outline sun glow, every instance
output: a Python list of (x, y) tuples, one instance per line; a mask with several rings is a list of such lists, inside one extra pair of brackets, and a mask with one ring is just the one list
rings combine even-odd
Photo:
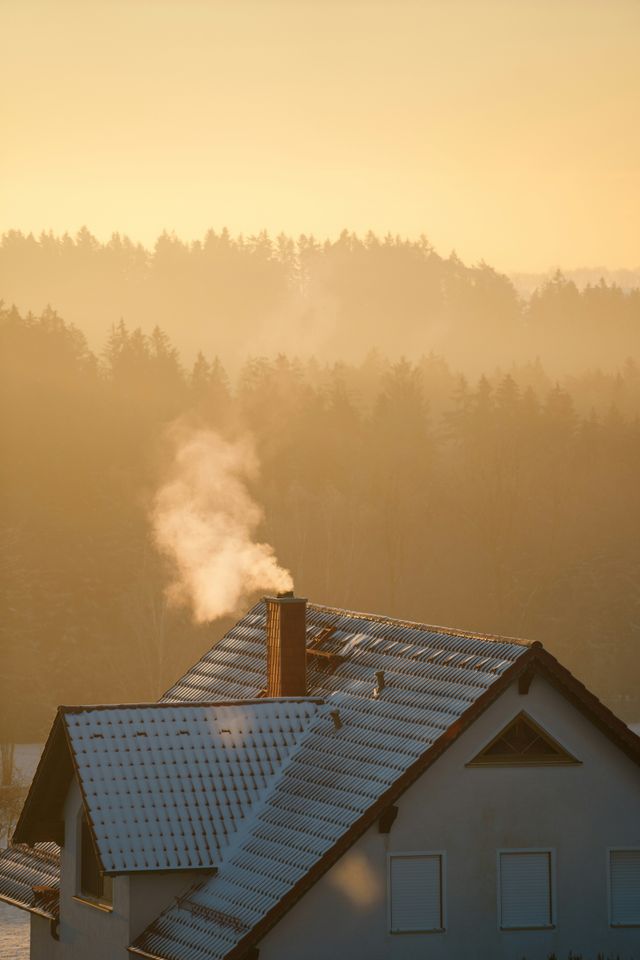
[(225, 225), (236, 232), (277, 231), (333, 236), (342, 228), (428, 236), (440, 252), (454, 248), (467, 262), (483, 258), (501, 270), (590, 265), (637, 268), (636, 224), (640, 214), (640, 126), (634, 122), (640, 88), (640, 59), (637, 55), (640, 6), (632, 0), (505, 3), (501, 0), (441, 2), (294, 2), (290, 0), (132, 3), (103, 0), (4, 0), (2, 7), (3, 57), (0, 66), (4, 89), (13, 91), (3, 110), (1, 229), (75, 231), (84, 223), (102, 239), (117, 229), (150, 244), (165, 227), (188, 239)]

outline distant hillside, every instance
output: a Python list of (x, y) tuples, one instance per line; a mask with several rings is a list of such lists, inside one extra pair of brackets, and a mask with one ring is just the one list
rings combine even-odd
[[(588, 285), (596, 285), (603, 279), (608, 286), (614, 284), (626, 291), (640, 288), (640, 266), (636, 269), (610, 269), (603, 267), (588, 267), (572, 270), (562, 270), (563, 276), (567, 279), (574, 282), (581, 291)], [(543, 273), (523, 272), (510, 273), (509, 277), (520, 294), (527, 297), (535, 290), (551, 280), (558, 268), (554, 267)]]
[[(597, 367), (612, 371), (640, 353), (640, 272), (610, 272), (608, 284), (599, 285), (601, 271), (576, 271), (576, 282), (557, 271), (550, 275), (529, 275), (534, 290), (524, 298), (514, 283), (525, 284), (525, 273), (512, 280), (484, 262), (468, 266), (454, 254), (442, 258), (424, 237), (412, 240), (396, 236), (357, 235), (346, 230), (333, 240), (320, 241), (312, 236), (245, 236), (209, 231), (201, 241), (185, 242), (165, 232), (149, 250), (118, 234), (102, 244), (84, 227), (75, 237), (44, 234), (36, 237), (11, 230), (0, 238), (0, 301), (39, 316), (47, 305), (82, 330), (94, 351), (102, 352), (110, 330), (122, 322), (147, 334), (159, 326), (189, 364), (201, 350), (207, 357), (218, 356), (233, 373), (247, 357), (285, 353), (308, 359), (360, 362), (373, 348), (394, 359), (437, 353), (468, 376), (541, 359), (550, 376), (557, 377)], [(636, 277), (636, 288), (622, 290)]]

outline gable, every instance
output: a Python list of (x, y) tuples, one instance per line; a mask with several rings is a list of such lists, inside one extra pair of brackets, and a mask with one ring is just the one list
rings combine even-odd
[(524, 711), (521, 711), (469, 762), (468, 766), (529, 766), (552, 765), (571, 765), (581, 763), (562, 746), (545, 730)]
[[(567, 883), (573, 916), (579, 917), (581, 903), (591, 910), (591, 896), (598, 898), (598, 922), (606, 922), (605, 848), (610, 844), (637, 841), (637, 812), (640, 801), (640, 771), (550, 684), (536, 676), (527, 698), (518, 693), (517, 681), (493, 702), (441, 757), (396, 800), (398, 814), (389, 836), (379, 834), (379, 821), (373, 824), (259, 942), (260, 960), (294, 960), (296, 942), (308, 944), (305, 960), (342, 956), (344, 942), (355, 944), (357, 957), (380, 957), (384, 952), (383, 933), (390, 914), (388, 854), (442, 854), (445, 876), (443, 900), (448, 919), (446, 937), (422, 937), (424, 955), (473, 958), (503, 956), (505, 934), (499, 933), (494, 896), (498, 849), (554, 847), (561, 865), (560, 883)], [(578, 765), (487, 769), (467, 767), (468, 761), (519, 713), (524, 700), (531, 715), (584, 763)], [(587, 912), (586, 935), (565, 945), (562, 952), (554, 940), (557, 956), (567, 958), (570, 945), (587, 957), (591, 917)], [(570, 924), (567, 907), (562, 909), (561, 931), (584, 931), (581, 923)], [(515, 956), (538, 957), (532, 941)], [(580, 875), (580, 894), (573, 888), (566, 869)], [(617, 952), (606, 936), (591, 939)]]
[(60, 711), (54, 722), (38, 765), (13, 836), (14, 843), (32, 845), (39, 842), (53, 842), (62, 847), (64, 840), (64, 803), (73, 775), (73, 763)]

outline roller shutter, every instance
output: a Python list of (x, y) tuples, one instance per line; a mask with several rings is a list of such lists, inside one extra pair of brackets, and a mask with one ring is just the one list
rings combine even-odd
[(611, 925), (632, 926), (640, 925), (640, 850), (611, 850), (610, 856)]
[(500, 852), (500, 915), (502, 928), (526, 928), (549, 927), (553, 922), (552, 912), (551, 851), (534, 851), (516, 852)]
[(390, 916), (391, 932), (443, 930), (442, 888), (442, 858), (440, 854), (427, 855), (398, 855), (390, 857)]

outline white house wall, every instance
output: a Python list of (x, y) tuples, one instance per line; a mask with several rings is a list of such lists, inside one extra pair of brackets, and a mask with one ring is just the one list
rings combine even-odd
[(30, 934), (30, 956), (31, 960), (58, 960), (62, 955), (59, 950), (59, 944), (51, 935), (51, 929), (50, 920), (31, 913)]
[[(329, 957), (349, 957), (353, 960), (446, 960), (545, 960), (553, 952), (562, 960), (572, 951), (594, 960), (598, 951), (628, 960), (640, 960), (640, 928), (613, 929), (608, 926), (607, 849), (613, 846), (640, 846), (640, 769), (547, 682), (535, 677), (528, 695), (519, 695), (516, 684), (504, 693), (398, 801), (399, 815), (387, 836), (372, 827), (279, 922), (260, 943), (260, 960), (325, 960)], [(556, 925), (552, 930), (501, 931), (498, 924), (497, 891), (497, 850), (507, 848), (552, 848), (555, 853)], [(389, 934), (387, 914), (387, 857), (389, 853), (446, 851), (445, 909), (446, 932)], [(581, 762), (580, 766), (516, 768), (464, 766), (523, 708)]]

